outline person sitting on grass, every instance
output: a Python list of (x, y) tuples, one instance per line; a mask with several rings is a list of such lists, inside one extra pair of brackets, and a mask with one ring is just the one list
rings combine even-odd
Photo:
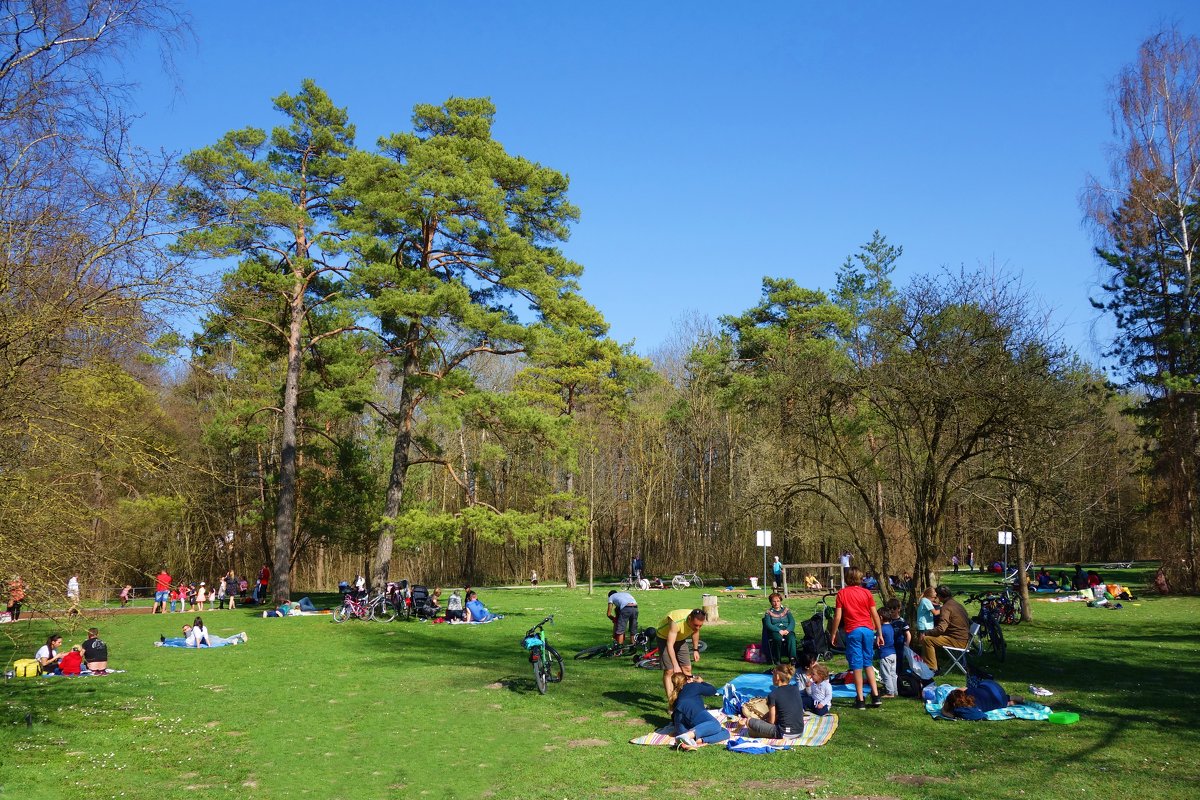
[(108, 654), (107, 645), (99, 637), (97, 627), (88, 628), (86, 640), (81, 645), (84, 661), (88, 670), (94, 673), (105, 672), (107, 668)]
[(466, 595), (465, 612), (467, 622), (488, 622), (499, 618), (498, 615), (492, 614), (482, 603), (478, 598), (476, 592), (472, 591), (468, 591)]
[(946, 697), (941, 710), (942, 715), (946, 717), (974, 721), (986, 719), (987, 712), (1006, 707), (1025, 704), (1024, 698), (1018, 696), (1010, 697), (999, 684), (991, 680), (982, 680), (966, 689), (955, 689)]
[(807, 684), (803, 692), (802, 699), (805, 710), (819, 716), (824, 716), (830, 713), (833, 699), (829, 668), (825, 663), (814, 661), (807, 667)]
[(720, 742), (729, 738), (729, 732), (712, 716), (704, 705), (703, 697), (719, 695), (719, 691), (697, 675), (686, 675), (682, 673), (672, 673), (672, 691), (668, 705), (672, 718), (677, 747), (681, 750), (695, 750), (699, 745)]
[(754, 735), (769, 738), (794, 738), (803, 734), (804, 726), (805, 696), (798, 684), (792, 682), (796, 669), (790, 664), (781, 664), (774, 667), (772, 674), (773, 689), (767, 696), (767, 715), (765, 719), (758, 719), (751, 717), (743, 717), (742, 724)]
[(35, 658), (41, 666), (43, 673), (50, 674), (57, 674), (60, 670), (60, 663), (63, 656), (59, 654), (58, 649), (62, 646), (63, 638), (59, 633), (49, 635), (44, 645), (36, 651)]
[(242, 632), (227, 638), (210, 635), (201, 618), (196, 616), (193, 625), (184, 625), (182, 629), (184, 634), (182, 644), (186, 647), (212, 647), (224, 645), (234, 645), (244, 643), (248, 640), (247, 634)]

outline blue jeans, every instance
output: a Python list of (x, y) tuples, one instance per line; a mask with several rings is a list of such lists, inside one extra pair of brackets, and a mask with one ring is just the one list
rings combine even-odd
[(302, 611), (310, 612), (314, 612), (317, 610), (315, 606), (307, 596), (300, 599), (299, 604)]
[[(713, 743), (723, 741), (729, 738), (729, 733), (723, 726), (710, 716), (708, 720), (700, 723), (695, 729), (695, 738), (706, 743)], [(677, 725), (676, 736), (684, 733), (688, 730), (682, 726)]]

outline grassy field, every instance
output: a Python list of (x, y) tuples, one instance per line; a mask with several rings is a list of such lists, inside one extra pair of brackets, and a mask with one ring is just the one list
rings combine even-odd
[[(195, 652), (151, 646), (160, 634), (175, 635), (185, 616), (121, 615), (97, 619), (119, 674), (102, 678), (13, 680), (0, 688), (0, 797), (174, 798), (260, 797), (369, 798), (394, 797), (475, 798), (681, 797), (1064, 798), (1072, 796), (1196, 798), (1200, 705), (1194, 698), (1200, 652), (1200, 598), (1146, 598), (1116, 611), (1035, 602), (1036, 622), (1008, 628), (1009, 660), (983, 663), (1014, 694), (1033, 682), (1055, 690), (1053, 708), (1080, 712), (1082, 722), (1068, 727), (1019, 720), (977, 723), (934, 722), (914, 700), (892, 700), (881, 710), (855, 711), (842, 700), (840, 729), (826, 746), (760, 756), (737, 755), (714, 747), (690, 754), (626, 743), (667, 721), (659, 673), (635, 669), (626, 662), (567, 662), (565, 681), (538, 696), (519, 639), (526, 628), (553, 612), (550, 641), (566, 654), (608, 638), (603, 595), (544, 589), (482, 592), (482, 599), (505, 620), (485, 626), (331, 623), (328, 617), (265, 620), (248, 610), (210, 612), (204, 616), (214, 634), (249, 631), (248, 645)], [(740, 672), (763, 669), (739, 661), (744, 645), (757, 639), (764, 601), (721, 596), (720, 622), (704, 629), (710, 648), (696, 670), (717, 686)], [(6, 625), (0, 633), (0, 663), (19, 657), (31, 655), (52, 624)], [(639, 593), (643, 627), (675, 608), (699, 605), (700, 591), (666, 591)], [(813, 600), (794, 598), (790, 604), (799, 618), (812, 612)], [(1144, 569), (1112, 575), (1140, 588)], [(957, 587), (985, 586), (984, 578), (959, 574)]]

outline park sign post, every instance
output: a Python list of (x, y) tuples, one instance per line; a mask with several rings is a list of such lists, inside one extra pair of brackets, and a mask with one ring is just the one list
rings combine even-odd
[(756, 533), (757, 546), (763, 547), (763, 594), (766, 595), (767, 571), (767, 550), (771, 545), (771, 530), (758, 530)]
[(998, 533), (998, 544), (1004, 545), (1004, 557), (1002, 575), (1002, 580), (1007, 580), (1008, 558), (1008, 549), (1012, 542), (1012, 531), (1000, 530)]

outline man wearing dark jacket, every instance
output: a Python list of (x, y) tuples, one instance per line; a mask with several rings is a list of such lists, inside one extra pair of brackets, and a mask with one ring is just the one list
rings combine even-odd
[(954, 599), (951, 591), (946, 586), (937, 586), (936, 593), (941, 604), (937, 622), (931, 632), (922, 639), (923, 656), (929, 667), (936, 672), (937, 667), (936, 646), (946, 646), (960, 648), (967, 647), (970, 636), (970, 620), (966, 609)]

